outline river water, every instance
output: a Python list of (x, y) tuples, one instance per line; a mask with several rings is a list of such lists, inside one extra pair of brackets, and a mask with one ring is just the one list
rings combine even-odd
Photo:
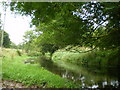
[(110, 69), (106, 68), (107, 69), (101, 68), (95, 68), (94, 66), (94, 68), (79, 66), (68, 63), (61, 62), (57, 62), (55, 65), (53, 62), (49, 61), (42, 61), (41, 66), (50, 71), (53, 73), (60, 75), (62, 78), (66, 78), (72, 80), (74, 83), (79, 84), (83, 87), (81, 88), (119, 88), (120, 90), (120, 70), (117, 68), (108, 68)]

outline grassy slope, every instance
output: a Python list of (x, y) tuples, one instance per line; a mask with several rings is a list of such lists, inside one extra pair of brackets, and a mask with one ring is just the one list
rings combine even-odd
[(53, 54), (52, 60), (55, 62), (62, 61), (71, 63), (79, 65), (96, 66), (94, 67), (98, 66), (105, 67), (115, 67), (119, 65), (120, 65), (118, 62), (118, 56), (113, 58), (113, 56), (111, 56), (117, 52), (115, 51), (110, 50), (104, 51), (92, 51), (85, 53), (81, 53), (75, 52), (77, 53), (73, 52), (65, 51), (61, 50), (60, 52), (60, 50), (56, 52)]
[[(2, 69), (3, 75), (3, 79), (8, 80), (14, 80), (18, 82), (22, 82), (24, 84), (29, 86), (32, 85), (36, 85), (40, 87), (44, 87), (43, 86), (50, 88), (50, 87), (55, 88), (69, 88), (76, 87), (76, 85), (72, 82), (66, 79), (61, 78), (61, 77), (50, 72), (41, 67), (40, 67), (36, 64), (24, 64), (23, 61), (24, 60), (28, 58), (28, 56), (17, 56), (14, 51), (11, 51), (15, 53), (13, 54), (12, 52), (12, 55), (10, 50), (3, 53), (6, 53), (7, 57), (6, 55), (4, 59), (3, 57)], [(9, 53), (9, 54), (7, 53), (8, 51)]]

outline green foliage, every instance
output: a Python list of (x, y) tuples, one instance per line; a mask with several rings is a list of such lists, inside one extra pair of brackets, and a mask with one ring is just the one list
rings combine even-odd
[[(9, 48), (10, 46), (11, 41), (10, 40), (8, 33), (4, 31), (3, 43), (3, 47)], [(1, 41), (2, 30), (0, 30), (0, 39)], [(0, 43), (1, 43), (1, 42), (0, 41)]]
[(22, 54), (20, 50), (18, 50), (16, 51), (19, 56), (22, 56)]
[[(21, 13), (23, 15), (30, 15), (32, 18), (32, 24), (38, 26), (37, 32), (42, 31), (43, 33), (40, 37), (39, 39), (42, 39), (38, 42), (45, 42), (49, 44), (53, 44), (61, 46), (71, 45), (77, 45), (82, 44), (80, 45), (88, 46), (92, 47), (93, 45), (102, 48), (109, 48), (118, 47), (119, 43), (118, 44), (119, 41), (120, 40), (115, 38), (119, 38), (119, 7), (119, 3), (101, 3), (97, 2), (79, 3), (44, 3), (28, 2), (30, 3), (24, 2), (15, 3), (17, 2), (11, 2), (10, 7), (11, 5), (11, 10), (17, 12)], [(102, 23), (107, 23), (106, 25)], [(100, 27), (105, 27), (104, 29)], [(108, 40), (110, 42), (105, 42)], [(117, 32), (117, 36), (116, 34)], [(117, 40), (117, 44), (116, 42)]]
[(34, 31), (30, 30), (28, 31), (26, 31), (24, 37), (24, 41), (27, 42), (32, 42), (32, 39), (33, 41), (36, 37), (36, 34), (35, 36)]
[(18, 47), (15, 43), (11, 42), (10, 47), (10, 48), (17, 49), (18, 49)]
[(0, 31), (2, 27), (2, 25), (1, 14), (0, 12)]
[(38, 56), (40, 50), (36, 42), (37, 35), (35, 34), (34, 30), (28, 30), (30, 31), (26, 31), (24, 37), (24, 43), (20, 45), (22, 48), (23, 50), (24, 48), (27, 54), (28, 52), (28, 55), (32, 56), (30, 55)]
[[(56, 52), (53, 54), (52, 60), (55, 62), (57, 62), (62, 61), (71, 63), (79, 65), (83, 65), (91, 67), (91, 66), (94, 67), (119, 67), (120, 65), (118, 62), (119, 62), (119, 59), (118, 50), (113, 50), (115, 51), (111, 50), (101, 50), (103, 51), (96, 50), (85, 53), (73, 52), (69, 51), (65, 51), (61, 50), (60, 52), (60, 50)], [(114, 57), (114, 61), (113, 59)]]
[(41, 51), (43, 54), (43, 55), (48, 52), (49, 52), (51, 56), (52, 56), (52, 55), (59, 47), (56, 46), (51, 44), (44, 44), (42, 45), (41, 46)]
[[(17, 13), (19, 13), (23, 15), (30, 15), (32, 18), (32, 24), (36, 25), (37, 26), (38, 26), (40, 22), (48, 23), (49, 22), (55, 18), (59, 15), (59, 17), (62, 16), (67, 16), (69, 13), (69, 15), (73, 13), (72, 12), (75, 8), (80, 6), (82, 3), (75, 3), (69, 2), (71, 3), (56, 2), (38, 2), (40, 3), (36, 2), (17, 2), (19, 3), (15, 2), (11, 2), (10, 5), (11, 6), (11, 10)], [(65, 11), (67, 12), (64, 12)]]
[[(71, 45), (75, 46), (76, 45), (85, 46), (93, 48), (94, 47), (99, 48), (103, 51), (105, 49), (109, 51), (109, 50), (113, 49), (113, 51), (120, 47), (120, 27), (119, 23), (120, 18), (119, 17), (120, 7), (119, 3), (113, 3), (115, 2), (107, 3), (92, 2), (80, 3), (62, 3), (64, 2), (59, 3), (55, 3), (51, 2), (47, 3), (29, 2), (30, 3), (24, 2), (12, 2), (10, 3), (11, 9), (12, 11), (17, 12), (23, 15), (30, 15), (32, 18), (32, 24), (37, 26), (37, 28), (35, 31), (37, 36), (36, 39), (32, 40), (31, 38), (33, 38), (34, 34), (31, 35), (31, 32), (26, 34), (26, 40), (28, 36), (29, 40), (24, 44), (28, 51), (29, 53), (29, 49), (37, 44), (37, 50), (40, 46), (42, 53), (49, 51), (51, 53), (58, 49), (53, 48), (54, 45), (60, 48), (67, 47), (65, 46)], [(96, 56), (96, 52), (95, 54), (87, 53), (88, 57), (90, 57), (92, 64), (94, 61), (101, 61), (102, 56)], [(104, 59), (105, 63), (106, 63), (108, 59)], [(113, 55), (113, 57), (118, 55), (118, 53), (115, 54), (117, 55)], [(89, 60), (87, 59), (89, 58), (85, 57), (86, 61)], [(71, 54), (71, 58), (74, 54)], [(83, 55), (81, 54), (81, 57), (85, 56)], [(75, 57), (71, 60), (72, 62), (74, 59)]]
[[(83, 24), (81, 23), (82, 21), (72, 15), (72, 11), (76, 8), (74, 7), (79, 7), (82, 3), (77, 4), (77, 3), (20, 3), (14, 4), (16, 3), (11, 3), (11, 9), (14, 9), (20, 12), (21, 12), (22, 9), (22, 14), (29, 15), (31, 15), (36, 16), (31, 19), (34, 21), (40, 23), (40, 27), (38, 27), (37, 32), (42, 31), (43, 33), (43, 35), (40, 35), (40, 39), (43, 40), (38, 42), (41, 43), (42, 41), (47, 43), (48, 44), (53, 44), (61, 46), (65, 46), (69, 44), (77, 44), (81, 41), (79, 40), (81, 36), (80, 35), (80, 30), (83, 31)], [(30, 5), (32, 4), (32, 8), (27, 9), (29, 5)], [(45, 8), (40, 8), (43, 7)], [(41, 21), (42, 23), (39, 22)], [(15, 4), (15, 8), (14, 6)], [(52, 13), (53, 12), (55, 13)], [(64, 17), (61, 17), (62, 16)], [(34, 22), (33, 23), (34, 25)]]

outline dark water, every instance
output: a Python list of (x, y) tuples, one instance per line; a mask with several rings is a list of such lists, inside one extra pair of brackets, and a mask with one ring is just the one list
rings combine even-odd
[(42, 61), (41, 66), (54, 73), (59, 75), (63, 78), (66, 78), (71, 80), (75, 83), (82, 85), (83, 88), (119, 88), (120, 90), (120, 70), (117, 68), (110, 68), (112, 69), (108, 68), (110, 69), (106, 68), (107, 69), (99, 68), (91, 68), (80, 66), (73, 65), (69, 63), (67, 63), (59, 62), (58, 65), (53, 63), (54, 62), (48, 61), (50, 60), (46, 61), (44, 61), (46, 60)]

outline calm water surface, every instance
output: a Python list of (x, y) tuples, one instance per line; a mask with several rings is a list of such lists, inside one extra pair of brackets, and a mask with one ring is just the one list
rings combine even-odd
[(49, 61), (42, 61), (41, 64), (41, 66), (45, 68), (53, 73), (60, 75), (62, 78), (66, 78), (71, 80), (75, 83), (82, 85), (83, 88), (120, 88), (120, 70), (115, 68), (109, 69), (96, 68), (92, 68), (80, 66), (75, 65), (68, 63), (59, 62), (59, 67), (58, 64), (54, 64), (53, 62)]

